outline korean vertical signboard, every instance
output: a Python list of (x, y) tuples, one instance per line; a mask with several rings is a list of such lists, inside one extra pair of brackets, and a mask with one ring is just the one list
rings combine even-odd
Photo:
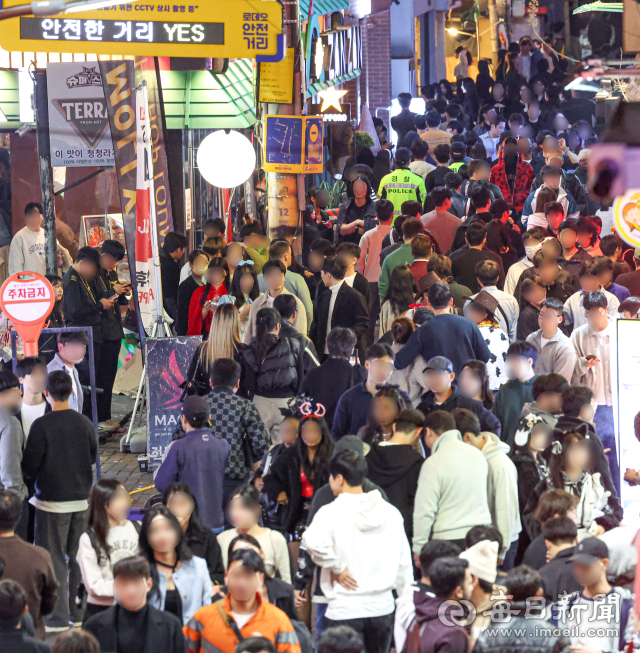
[(47, 63), (47, 87), (49, 107), (49, 120), (51, 159), (52, 166), (113, 166), (115, 162), (107, 109), (99, 66), (98, 62), (79, 62), (75, 63)]

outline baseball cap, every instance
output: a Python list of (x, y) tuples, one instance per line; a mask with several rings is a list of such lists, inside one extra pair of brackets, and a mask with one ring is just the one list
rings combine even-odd
[(453, 365), (451, 361), (445, 357), (441, 356), (437, 356), (430, 359), (425, 367), (425, 371), (431, 369), (437, 371), (443, 371), (453, 373), (454, 371)]
[(410, 163), (411, 157), (411, 153), (409, 149), (403, 147), (398, 149), (395, 156), (396, 164), (404, 166)]
[(336, 444), (334, 450), (334, 455), (335, 455), (343, 451), (350, 451), (360, 456), (364, 456), (364, 445), (362, 439), (354, 435), (344, 435)]
[(210, 413), (210, 409), (206, 400), (202, 397), (195, 395), (186, 398), (182, 406), (182, 413), (188, 421), (192, 421), (202, 419), (203, 416), (208, 416)]
[(593, 537), (589, 537), (580, 542), (575, 548), (575, 553), (568, 559), (571, 561), (587, 565), (591, 565), (599, 559), (608, 558), (609, 556), (609, 552), (607, 544), (599, 538)]
[(451, 154), (454, 155), (465, 155), (466, 153), (466, 147), (464, 143), (458, 142), (454, 142), (456, 143), (451, 144)]

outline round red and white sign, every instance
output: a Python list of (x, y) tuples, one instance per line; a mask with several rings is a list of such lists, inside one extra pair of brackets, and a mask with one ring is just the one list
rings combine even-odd
[(0, 289), (0, 306), (4, 314), (10, 319), (24, 343), (26, 356), (37, 355), (37, 342), (43, 326), (55, 303), (55, 294), (53, 288), (47, 279), (38, 273), (30, 272), (22, 272), (13, 275), (6, 280)]

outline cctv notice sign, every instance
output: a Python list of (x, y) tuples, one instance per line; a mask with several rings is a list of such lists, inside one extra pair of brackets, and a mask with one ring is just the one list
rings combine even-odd
[[(0, 46), (7, 51), (27, 51), (53, 53), (90, 53), (94, 54), (187, 57), (249, 58), (281, 55), (277, 61), (285, 56), (282, 33), (282, 5), (275, 0), (201, 0), (197, 3), (125, 3), (84, 12), (68, 13), (50, 17), (18, 17), (3, 21), (0, 31)], [(3, 0), (2, 5), (6, 8), (24, 3), (24, 0)]]
[(100, 70), (98, 62), (78, 62), (74, 63), (47, 63), (47, 89), (48, 93), (50, 142), (52, 166), (115, 166), (114, 150), (109, 125), (109, 119)]

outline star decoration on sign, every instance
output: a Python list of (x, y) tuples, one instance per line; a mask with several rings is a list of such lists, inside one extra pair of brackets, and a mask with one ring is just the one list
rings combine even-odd
[(325, 111), (330, 107), (334, 107), (337, 111), (342, 111), (340, 100), (343, 96), (347, 94), (347, 90), (337, 90), (334, 86), (327, 89), (318, 93), (318, 94), (323, 100), (321, 108), (321, 112)]

